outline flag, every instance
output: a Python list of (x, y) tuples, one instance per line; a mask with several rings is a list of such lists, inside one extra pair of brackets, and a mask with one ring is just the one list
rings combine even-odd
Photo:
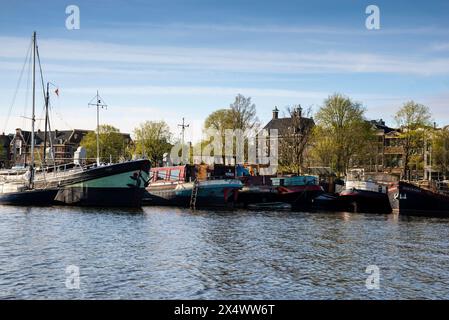
[(59, 89), (58, 87), (55, 91), (55, 93), (59, 98)]

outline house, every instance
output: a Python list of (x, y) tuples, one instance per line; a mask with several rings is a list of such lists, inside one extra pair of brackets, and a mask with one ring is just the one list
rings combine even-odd
[(5, 133), (0, 134), (0, 168), (6, 168), (10, 166), (10, 158), (9, 147), (11, 142), (12, 136), (13, 135), (5, 135)]
[[(309, 139), (312, 129), (315, 125), (313, 118), (304, 117), (302, 114), (302, 107), (299, 105), (290, 112), (290, 117), (279, 117), (279, 111), (277, 107), (273, 110), (272, 119), (265, 125), (263, 129), (270, 133), (270, 130), (277, 130), (278, 138), (278, 164), (280, 165), (280, 169), (291, 172), (300, 172), (306, 158)], [(267, 144), (267, 150), (269, 150), (269, 144), (271, 140), (270, 135)]]
[(403, 167), (403, 159), (404, 151), (402, 145), (402, 138), (399, 130), (394, 128), (388, 127), (382, 119), (378, 120), (373, 120), (369, 121), (373, 127), (377, 140), (375, 158), (371, 163), (365, 165), (365, 169), (374, 172), (387, 172), (393, 174), (401, 174)]
[(281, 139), (291, 135), (291, 133), (296, 133), (303, 134), (315, 125), (313, 118), (302, 117), (302, 110), (301, 106), (297, 106), (293, 111), (290, 117), (279, 118), (279, 111), (277, 107), (273, 110), (273, 115), (271, 120), (267, 123), (263, 129), (267, 130), (276, 129), (278, 130), (278, 135), (279, 139)]
[[(46, 156), (48, 160), (50, 147), (53, 146), (54, 158), (57, 165), (67, 163), (72, 161), (75, 152), (80, 145), (81, 141), (89, 132), (93, 132), (92, 130), (74, 129), (72, 130), (57, 130), (51, 131), (49, 135), (47, 135), (47, 141), (45, 141), (45, 132), (38, 130), (35, 134), (35, 162), (39, 164), (42, 162), (44, 153), (44, 144), (46, 144), (47, 155)], [(22, 130), (18, 128), (13, 136), (11, 135), (9, 143), (9, 157), (10, 165), (24, 165), (30, 163), (31, 145), (31, 132)], [(129, 133), (122, 133), (126, 146), (133, 142)]]

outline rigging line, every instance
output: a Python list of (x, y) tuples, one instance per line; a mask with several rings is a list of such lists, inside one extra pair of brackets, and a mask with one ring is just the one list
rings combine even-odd
[(13, 97), (12, 102), (9, 108), (8, 114), (4, 125), (4, 133), (6, 130), (6, 128), (9, 121), (13, 105), (15, 104), (16, 96), (17, 98), (18, 89), (20, 85), (25, 67), (28, 60), (28, 56), (32, 57), (31, 56), (31, 50), (32, 44), (33, 42), (31, 41), (28, 49), (27, 52), (25, 59), (16, 87)]
[(25, 129), (25, 117), (27, 113), (29, 98), (31, 81), (32, 67), (32, 57), (30, 53), (28, 64), (29, 68), (28, 67), (26, 86), (27, 86), (26, 89), (24, 105), (23, 116), (22, 124), (22, 128)]
[(37, 57), (40, 73), (42, 88), (44, 100), (44, 102), (46, 98), (45, 87), (43, 76), (43, 75), (41, 64), (41, 60), (40, 59), (38, 46), (36, 44), (36, 51)]
[[(54, 111), (54, 112), (61, 121), (68, 127), (72, 130), (74, 130), (74, 129), (70, 124), (66, 122), (60, 113), (55, 110)], [(50, 106), (50, 110), (53, 111), (53, 108), (51, 107), (51, 103), (49, 106)]]

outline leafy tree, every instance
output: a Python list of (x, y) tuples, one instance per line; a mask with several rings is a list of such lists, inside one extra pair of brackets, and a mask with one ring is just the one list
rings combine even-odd
[(431, 165), (436, 169), (443, 173), (444, 179), (447, 179), (447, 175), (449, 171), (449, 128), (447, 127), (440, 130), (436, 130), (433, 135), (431, 153), (432, 161)]
[[(124, 136), (120, 133), (119, 129), (107, 124), (105, 125), (100, 125), (99, 130), (99, 141), (100, 161), (105, 162), (109, 162), (112, 157), (112, 162), (116, 162), (121, 159), (127, 156), (128, 145)], [(85, 135), (80, 143), (80, 145), (86, 148), (87, 154), (88, 159), (96, 159), (97, 153), (97, 143), (96, 132), (90, 132), (86, 135)]]
[(333, 167), (339, 175), (345, 174), (351, 162), (366, 151), (367, 145), (367, 141), (372, 141), (374, 133), (370, 124), (365, 120), (364, 115), (365, 110), (359, 103), (353, 102), (350, 98), (340, 94), (334, 94), (325, 100), (324, 104), (319, 110), (316, 115), (317, 124), (314, 130), (314, 152), (320, 159), (330, 161), (327, 165)]
[(394, 117), (401, 132), (400, 138), (402, 142), (403, 152), (403, 162), (404, 166), (403, 171), (403, 175), (405, 178), (409, 174), (410, 164), (411, 160), (418, 162), (417, 158), (422, 158), (420, 151), (423, 149), (425, 129), (431, 125), (431, 114), (429, 108), (424, 105), (416, 103), (413, 101), (408, 101), (398, 111)]
[(135, 148), (134, 152), (148, 158), (151, 162), (153, 166), (159, 166), (162, 162), (164, 153), (170, 153), (172, 146), (170, 142), (172, 135), (169, 127), (165, 121), (145, 121), (136, 128), (134, 129), (135, 141)]
[(227, 129), (232, 129), (234, 125), (233, 126), (233, 121), (232, 114), (230, 109), (220, 109), (211, 113), (206, 119), (204, 123), (204, 128), (207, 129), (211, 128), (219, 131), (220, 135), (224, 137), (226, 128)]
[[(233, 102), (228, 109), (220, 109), (213, 112), (207, 117), (204, 124), (204, 128), (217, 130), (222, 138), (223, 150), (222, 148), (223, 162), (225, 161), (225, 130), (235, 130), (240, 129), (243, 133), (247, 130), (257, 130), (259, 125), (259, 121), (256, 115), (256, 106), (251, 102), (251, 98), (238, 94)], [(201, 142), (202, 149), (212, 141), (211, 139)], [(234, 137), (233, 149), (235, 156), (236, 150), (236, 138)], [(245, 154), (247, 157), (246, 145), (247, 147), (247, 140), (245, 136)]]
[(246, 97), (240, 94), (238, 94), (235, 99), (235, 100), (230, 106), (230, 114), (232, 121), (232, 129), (240, 129), (244, 131), (247, 130), (256, 129), (259, 123), (259, 121), (256, 115), (256, 105), (251, 102), (251, 97)]

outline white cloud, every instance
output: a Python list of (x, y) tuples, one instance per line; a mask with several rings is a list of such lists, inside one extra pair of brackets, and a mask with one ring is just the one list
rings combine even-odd
[[(414, 56), (410, 54), (400, 56), (336, 51), (318, 52), (304, 52), (268, 51), (175, 47), (139, 46), (83, 41), (77, 41), (57, 39), (42, 39), (40, 42), (41, 56), (52, 63), (59, 60), (59, 65), (53, 66), (63, 72), (68, 71), (63, 63), (80, 65), (80, 68), (88, 68), (83, 63), (105, 63), (107, 67), (96, 67), (97, 71), (106, 73), (129, 68), (133, 72), (141, 68), (144, 73), (146, 68), (155, 67), (166, 70), (176, 70), (263, 73), (292, 74), (317, 73), (384, 73), (430, 75), (449, 74), (449, 58), (435, 58)], [(27, 46), (27, 39), (12, 37), (0, 37), (0, 41), (3, 45), (0, 50), (0, 57), (11, 59), (24, 56)]]

